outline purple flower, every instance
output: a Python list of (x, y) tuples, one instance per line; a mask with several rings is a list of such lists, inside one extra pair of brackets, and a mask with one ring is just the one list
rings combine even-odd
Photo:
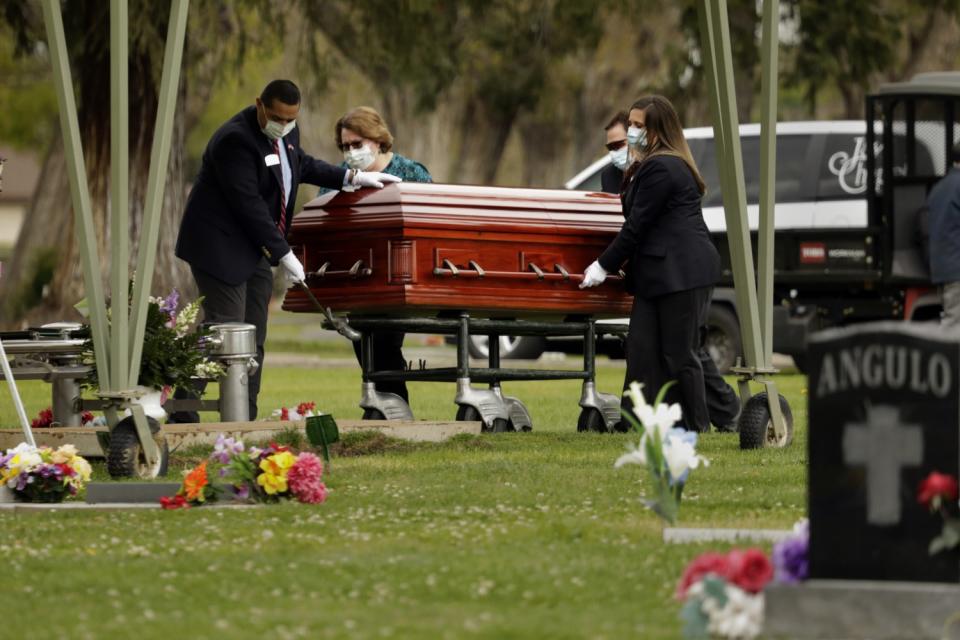
[(211, 454), (210, 459), (224, 465), (228, 464), (233, 455), (243, 453), (244, 447), (242, 440), (232, 438), (232, 437), (227, 438), (221, 433), (215, 443), (213, 451)]
[(809, 538), (808, 527), (805, 522), (795, 527), (795, 534), (774, 545), (772, 556), (777, 581), (787, 583), (793, 583), (805, 580), (808, 576), (808, 558)]
[(245, 500), (249, 499), (250, 495), (250, 491), (248, 485), (244, 484), (239, 485), (234, 485), (233, 490), (235, 499), (240, 500)]

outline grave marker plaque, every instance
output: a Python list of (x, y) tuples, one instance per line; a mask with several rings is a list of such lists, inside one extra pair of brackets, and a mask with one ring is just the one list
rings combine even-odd
[(810, 578), (869, 579), (957, 583), (960, 579), (960, 554), (956, 549), (930, 556), (927, 545), (941, 532), (942, 520), (917, 503), (917, 487), (932, 470), (957, 476), (960, 457), (960, 338), (943, 333), (937, 326), (911, 326), (904, 323), (872, 323), (818, 333), (809, 343), (810, 373), (808, 381), (809, 459)]

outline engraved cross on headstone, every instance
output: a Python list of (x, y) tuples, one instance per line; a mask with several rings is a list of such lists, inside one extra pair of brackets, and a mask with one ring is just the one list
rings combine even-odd
[(866, 424), (850, 423), (844, 426), (843, 441), (843, 456), (846, 464), (866, 467), (867, 480), (867, 520), (870, 524), (883, 526), (898, 524), (901, 518), (900, 484), (901, 480), (901, 471), (904, 467), (921, 465), (923, 458), (923, 441), (922, 428), (918, 425), (902, 425), (899, 420), (899, 410), (892, 406), (874, 406), (867, 410)]

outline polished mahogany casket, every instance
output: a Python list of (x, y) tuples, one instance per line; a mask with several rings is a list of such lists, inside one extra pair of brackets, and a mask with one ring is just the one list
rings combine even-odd
[[(613, 274), (601, 287), (579, 290), (583, 270), (602, 253), (624, 222), (618, 198), (604, 194), (572, 191), (414, 183), (397, 183), (378, 189), (328, 193), (310, 202), (293, 221), (291, 245), (305, 267), (309, 287), (320, 303), (338, 313), (423, 316), (451, 310), (465, 310), (476, 316), (529, 318), (586, 315), (601, 317), (628, 316), (631, 302), (620, 277)], [(282, 308), (293, 311), (316, 312), (317, 308), (300, 288), (289, 289)]]

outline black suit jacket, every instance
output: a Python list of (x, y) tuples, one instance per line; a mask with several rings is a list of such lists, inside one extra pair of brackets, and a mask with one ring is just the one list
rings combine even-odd
[[(281, 164), (267, 166), (265, 158), (274, 153), (272, 141), (263, 134), (257, 120), (255, 107), (251, 106), (234, 116), (215, 132), (204, 151), (201, 168), (187, 202), (176, 245), (176, 255), (196, 269), (231, 285), (240, 285), (252, 275), (261, 258), (266, 257), (273, 266), (291, 249), (278, 228), (282, 185)], [(299, 182), (338, 189), (342, 187), (346, 170), (313, 158), (305, 153), (299, 146), (299, 127), (279, 141), (285, 147), (291, 171), (291, 185), (286, 212), (286, 230), (290, 228)]]
[(612, 164), (608, 164), (602, 171), (600, 176), (601, 180), (601, 191), (613, 194), (620, 194), (623, 180), (623, 172)]
[(716, 284), (720, 276), (720, 257), (711, 239), (702, 214), (700, 193), (690, 169), (682, 159), (674, 156), (657, 155), (647, 159), (637, 168), (623, 194), (624, 225), (614, 240), (599, 258), (600, 265), (609, 272), (616, 272), (627, 259), (628, 290), (640, 297), (648, 298)]

